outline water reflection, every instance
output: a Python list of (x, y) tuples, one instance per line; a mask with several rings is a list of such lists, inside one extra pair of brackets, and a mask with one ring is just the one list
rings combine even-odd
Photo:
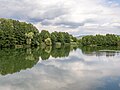
[(26, 49), (28, 50), (22, 49), (18, 49), (20, 50), (14, 49), (2, 49), (4, 50), (0, 50), (0, 74), (4, 75), (9, 74), (15, 73), (16, 72), (20, 72), (18, 71), (23, 70), (27, 68), (31, 68), (38, 62), (39, 58), (40, 57), (38, 57), (32, 53), (31, 54), (31, 49)]
[(84, 46), (86, 47), (81, 47), (82, 53), (86, 55), (93, 56), (93, 55), (100, 56), (104, 56), (109, 57), (117, 55), (119, 55), (120, 51), (120, 47), (88, 47)]
[[(46, 90), (120, 90), (120, 74), (119, 70), (120, 66), (120, 59), (119, 50), (118, 48), (110, 49), (104, 48), (98, 49), (92, 48), (85, 48), (77, 49), (72, 47), (66, 46), (67, 47), (60, 48), (48, 47), (44, 48), (24, 49), (1, 50), (0, 53), (0, 57), (2, 58), (0, 64), (0, 69), (4, 66), (4, 67), (6, 71), (2, 70), (0, 71), (8, 72), (4, 74), (5, 76), (0, 75), (0, 90), (41, 90), (39, 89)], [(112, 55), (106, 56), (106, 53), (111, 53), (111, 52), (116, 54)], [(97, 53), (101, 53), (98, 57)], [(11, 73), (11, 70), (13, 74), (7, 74)], [(19, 73), (14, 73), (17, 71)], [(28, 68), (32, 68), (31, 69), (27, 69)], [(13, 69), (17, 69), (16, 71)], [(22, 69), (26, 69), (26, 70), (24, 70)]]
[(32, 68), (39, 60), (40, 57), (43, 60), (48, 60), (50, 56), (51, 56), (55, 58), (61, 57), (65, 57), (69, 56), (70, 50), (74, 50), (72, 49), (68, 46), (64, 46), (61, 48), (56, 48), (49, 46), (47, 47), (43, 48), (37, 47), (39, 48), (34, 48), (18, 49), (4, 49), (0, 50), (0, 74), (3, 75), (15, 73), (15, 72), (19, 72), (20, 70), (24, 70), (28, 68)]
[[(21, 72), (19, 71), (24, 70), (28, 68), (32, 68), (39, 60), (40, 57), (42, 61), (43, 60), (47, 60), (51, 57), (49, 56), (56, 58), (68, 57), (71, 50), (72, 51), (77, 49), (76, 47), (64, 46), (61, 48), (57, 48), (49, 46), (47, 47), (43, 48), (37, 47), (39, 48), (34, 48), (18, 49), (4, 49), (0, 50), (0, 71), (1, 75), (11, 74), (17, 72)], [(111, 57), (112, 56), (119, 55), (119, 52), (117, 51), (113, 51), (114, 50), (118, 50), (118, 48), (112, 47), (107, 48), (99, 47), (82, 47), (81, 50), (82, 50), (82, 54), (84, 54), (88, 56), (94, 56), (92, 55), (101, 56)], [(73, 59), (77, 58), (78, 57), (74, 57)], [(107, 50), (109, 49), (109, 51), (105, 51)], [(112, 51), (110, 51), (111, 49)]]

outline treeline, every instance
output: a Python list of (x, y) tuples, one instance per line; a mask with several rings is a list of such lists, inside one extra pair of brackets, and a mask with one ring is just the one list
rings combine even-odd
[(40, 34), (39, 35), (39, 39), (42, 39), (40, 41), (42, 42), (40, 43), (45, 43), (47, 45), (52, 45), (50, 44), (54, 45), (56, 44), (63, 45), (67, 43), (76, 42), (77, 42), (77, 38), (75, 37), (74, 37), (68, 33), (66, 32), (56, 32), (56, 31), (51, 33), (51, 34), (47, 31), (46, 30), (42, 30)]
[(90, 35), (82, 37), (83, 38), (79, 40), (79, 43), (83, 46), (119, 46), (120, 44), (120, 37), (116, 35), (112, 34), (108, 34), (104, 35), (94, 35), (96, 36)]
[(39, 33), (38, 29), (36, 27), (29, 23), (21, 22), (17, 20), (8, 19), (0, 18), (0, 47), (8, 47), (23, 46), (27, 45), (31, 46), (46, 45), (53, 45), (57, 44), (60, 45), (58, 46), (63, 45), (67, 43), (76, 42), (77, 40), (77, 38), (73, 36), (66, 32), (54, 32), (50, 33), (46, 30), (43, 30)]

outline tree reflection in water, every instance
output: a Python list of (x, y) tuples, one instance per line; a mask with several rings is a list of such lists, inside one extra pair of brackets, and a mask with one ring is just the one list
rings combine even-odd
[(12, 74), (16, 72), (21, 72), (19, 71), (24, 70), (28, 68), (32, 68), (39, 60), (39, 58), (40, 56), (42, 60), (48, 60), (50, 56), (57, 58), (58, 57), (67, 57), (69, 54), (70, 50), (70, 46), (64, 46), (61, 48), (57, 48), (49, 46), (48, 47), (42, 48), (39, 47), (35, 48), (26, 48), (22, 49), (24, 48), (20, 49), (1, 49), (0, 52), (0, 74), (3, 75)]
[[(12, 74), (16, 72), (20, 72), (22, 70), (26, 70), (28, 68), (32, 68), (39, 60), (40, 57), (43, 60), (47, 60), (51, 57), (49, 56), (56, 58), (68, 57), (71, 50), (72, 51), (77, 49), (77, 47), (73, 47), (68, 45), (66, 46), (62, 46), (61, 48), (57, 48), (49, 46), (43, 48), (39, 47), (35, 48), (30, 48), (14, 49), (1, 49), (0, 52), (0, 74), (3, 75)], [(115, 56), (117, 54), (119, 54), (119, 52), (115, 50), (120, 50), (120, 48), (116, 47), (106, 47), (108, 48), (104, 47), (80, 47), (80, 50), (81, 48), (83, 54), (88, 55), (93, 55), (100, 56), (105, 55), (106, 57)], [(105, 51), (108, 50), (110, 51)]]
[(83, 54), (91, 56), (95, 55), (98, 56), (104, 56), (109, 57), (114, 56), (118, 54), (119, 54), (120, 50), (120, 47), (100, 47), (102, 46), (98, 47), (84, 46), (86, 47), (80, 47), (80, 49), (81, 49)]

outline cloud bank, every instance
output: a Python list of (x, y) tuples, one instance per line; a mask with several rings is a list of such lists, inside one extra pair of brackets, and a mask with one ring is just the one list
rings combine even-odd
[(110, 33), (119, 34), (120, 24), (120, 6), (118, 1), (114, 0), (49, 0), (51, 1), (45, 0), (10, 0), (0, 0), (0, 17), (6, 18), (10, 18), (19, 20), (33, 23), (39, 30), (46, 29), (50, 31), (50, 32), (55, 31), (65, 31), (75, 35), (88, 34), (96, 34), (100, 33), (101, 34)]

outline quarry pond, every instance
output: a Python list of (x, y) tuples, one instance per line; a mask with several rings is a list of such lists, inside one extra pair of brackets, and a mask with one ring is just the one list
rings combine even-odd
[(47, 47), (44, 49), (39, 48), (25, 49), (4, 49), (0, 50), (0, 90), (52, 90), (120, 90), (120, 71), (119, 73), (120, 67), (120, 49), (116, 48), (117, 47), (103, 48), (95, 48), (91, 47), (77, 48), (66, 47), (55, 49), (57, 48)]

